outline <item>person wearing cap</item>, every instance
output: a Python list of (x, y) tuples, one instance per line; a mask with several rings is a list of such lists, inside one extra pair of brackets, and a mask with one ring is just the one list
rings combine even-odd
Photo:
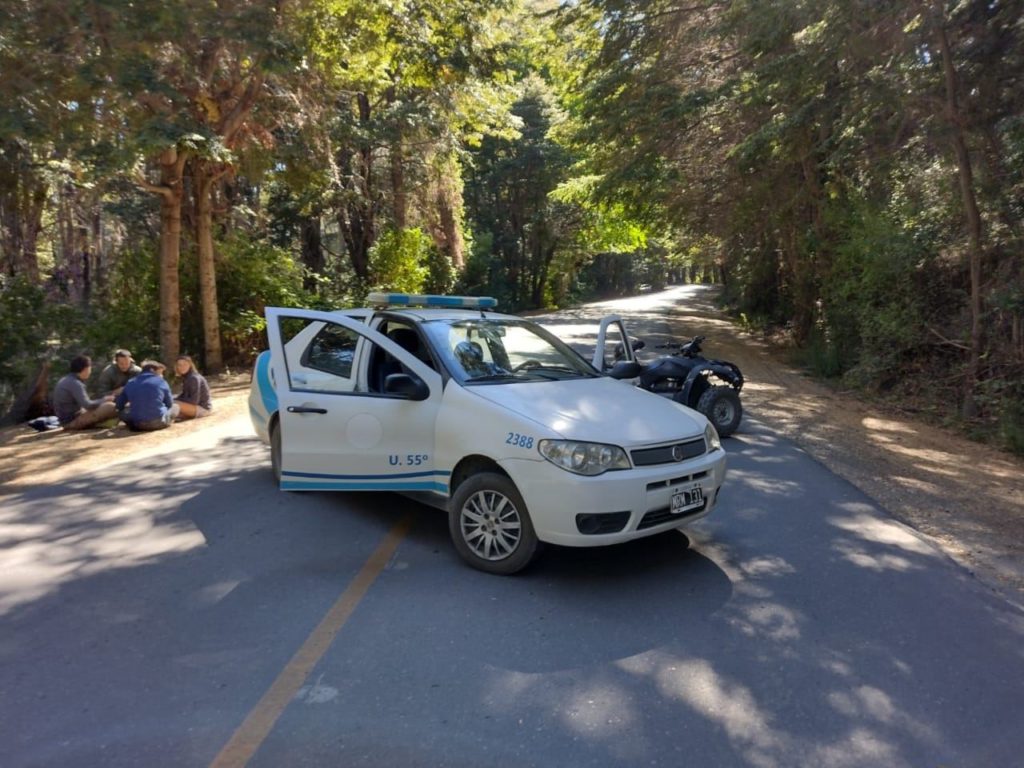
[(85, 384), (89, 377), (92, 369), (91, 358), (86, 355), (79, 355), (70, 360), (69, 373), (62, 378), (55, 387), (52, 399), (53, 408), (59, 422), (65, 430), (78, 430), (93, 427), (117, 416), (117, 410), (113, 402), (113, 396), (109, 395), (96, 399), (89, 398)]
[(129, 380), (115, 400), (115, 404), (121, 417), (132, 431), (153, 431), (167, 428), (178, 415), (179, 409), (173, 398), (170, 387), (163, 377), (165, 366), (157, 360), (145, 360), (141, 366), (141, 373)]
[(98, 387), (100, 392), (105, 395), (118, 395), (126, 383), (141, 372), (141, 368), (133, 362), (131, 353), (125, 349), (118, 349), (115, 353), (113, 361), (102, 370), (98, 380)]

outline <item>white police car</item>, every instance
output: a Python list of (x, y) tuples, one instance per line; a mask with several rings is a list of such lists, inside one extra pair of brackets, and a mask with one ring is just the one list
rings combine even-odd
[[(248, 405), (256, 433), (271, 446), (272, 466), (283, 490), (397, 491), (447, 510), (454, 547), (468, 564), (490, 573), (511, 574), (528, 565), (542, 542), (573, 546), (607, 545), (656, 534), (707, 515), (714, 506), (725, 475), (725, 456), (715, 431), (702, 414), (604, 375), (547, 330), (527, 320), (490, 311), (496, 301), (484, 298), (371, 294), (373, 308), (327, 312), (280, 308), (266, 308), (270, 349), (257, 359)], [(604, 322), (598, 344), (599, 356), (610, 329), (626, 337), (620, 323)], [(619, 362), (613, 376), (636, 375), (634, 362)]]

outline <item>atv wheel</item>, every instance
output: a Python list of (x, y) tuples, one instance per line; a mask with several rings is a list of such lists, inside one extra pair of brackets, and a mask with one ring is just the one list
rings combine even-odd
[(711, 386), (700, 397), (697, 404), (697, 410), (705, 415), (714, 426), (720, 437), (726, 437), (732, 434), (738, 428), (742, 415), (742, 406), (738, 394), (733, 388), (725, 386)]

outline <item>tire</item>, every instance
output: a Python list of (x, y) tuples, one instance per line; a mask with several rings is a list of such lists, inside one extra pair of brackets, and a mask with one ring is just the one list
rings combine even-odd
[(270, 428), (271, 462), (272, 473), (276, 483), (280, 486), (282, 473), (281, 470), (281, 456), (282, 452), (281, 439), (281, 434), (279, 422), (275, 419)]
[(726, 437), (734, 433), (739, 426), (742, 416), (742, 406), (738, 394), (733, 388), (725, 386), (712, 386), (705, 391), (698, 400), (696, 409), (707, 417), (714, 426), (720, 437)]
[(449, 505), (449, 531), (456, 550), (461, 558), (472, 567), (492, 574), (511, 575), (523, 569), (533, 560), (539, 549), (539, 543), (523, 499), (512, 481), (504, 475), (492, 472), (481, 472), (467, 478), (457, 489)]

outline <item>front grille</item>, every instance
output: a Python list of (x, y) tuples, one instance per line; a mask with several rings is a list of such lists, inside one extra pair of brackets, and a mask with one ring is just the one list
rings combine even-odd
[(706, 446), (703, 437), (697, 439), (651, 448), (634, 450), (630, 453), (635, 467), (676, 463), (703, 455), (706, 451)]
[(636, 529), (641, 530), (672, 521), (681, 521), (693, 516), (699, 514), (705, 510), (709, 501), (705, 498), (703, 505), (699, 508), (681, 513), (672, 514), (669, 506), (651, 511), (645, 514)]
[(692, 474), (671, 478), (667, 480), (649, 483), (645, 488), (648, 492), (698, 480), (708, 477), (708, 471), (703, 471)]

